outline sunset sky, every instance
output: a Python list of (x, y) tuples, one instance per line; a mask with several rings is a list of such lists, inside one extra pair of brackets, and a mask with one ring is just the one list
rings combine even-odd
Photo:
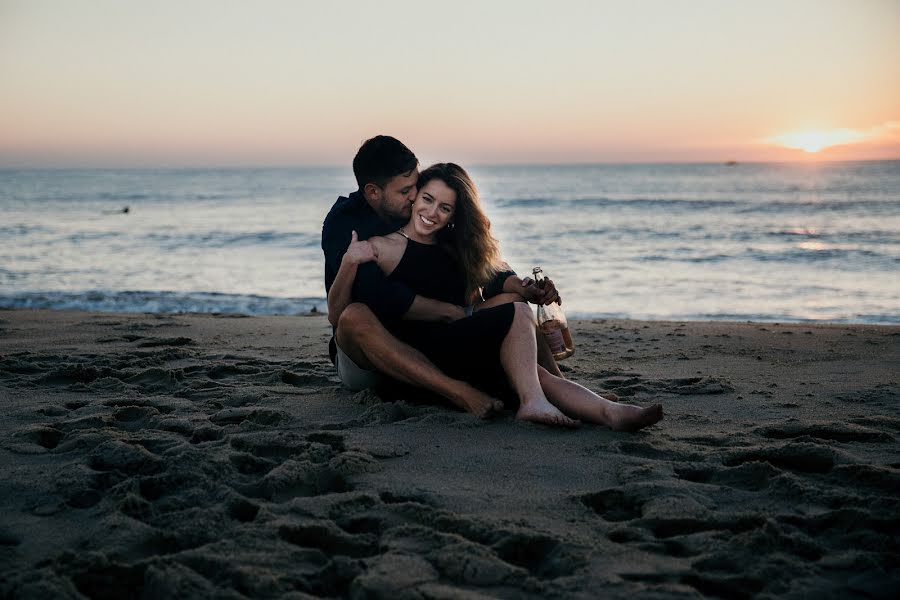
[(0, 0), (0, 167), (47, 166), (347, 165), (362, 140), (378, 133), (391, 133), (406, 142), (424, 161), (448, 159), (468, 164), (662, 161), (900, 159), (900, 2), (895, 0), (689, 1), (416, 1), (342, 2), (193, 0), (145, 2), (118, 0)]

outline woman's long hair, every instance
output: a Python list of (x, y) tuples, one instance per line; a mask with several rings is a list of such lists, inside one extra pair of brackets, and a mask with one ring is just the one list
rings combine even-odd
[(424, 170), (419, 174), (417, 186), (420, 189), (429, 182), (436, 179), (442, 181), (456, 193), (455, 213), (452, 219), (452, 226), (443, 228), (437, 235), (438, 243), (445, 247), (458, 262), (466, 280), (468, 294), (473, 294), (488, 283), (499, 272), (507, 268), (501, 258), (499, 244), (492, 234), (490, 221), (482, 209), (477, 188), (468, 173), (461, 167), (453, 163), (437, 163)]

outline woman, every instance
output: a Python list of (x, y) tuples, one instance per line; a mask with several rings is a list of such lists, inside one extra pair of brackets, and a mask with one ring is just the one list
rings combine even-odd
[(335, 319), (350, 302), (350, 290), (359, 264), (374, 260), (388, 278), (406, 284), (419, 295), (455, 305), (468, 305), (467, 317), (451, 321), (403, 321), (388, 325), (397, 337), (417, 348), (449, 375), (462, 379), (492, 394), (501, 393), (508, 381), (519, 401), (517, 419), (556, 425), (577, 426), (577, 419), (602, 424), (618, 430), (635, 430), (653, 424), (663, 417), (660, 404), (644, 408), (612, 402), (575, 383), (555, 376), (537, 364), (536, 332), (531, 309), (518, 294), (505, 294), (483, 301), (479, 290), (503, 267), (498, 244), (490, 232), (490, 224), (479, 203), (477, 189), (466, 171), (452, 163), (439, 163), (420, 173), (410, 221), (395, 233), (359, 242), (354, 234), (328, 298), (330, 316)]

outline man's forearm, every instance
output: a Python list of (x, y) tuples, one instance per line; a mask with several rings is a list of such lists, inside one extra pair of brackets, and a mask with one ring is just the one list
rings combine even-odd
[(352, 290), (353, 282), (356, 276), (358, 264), (350, 260), (345, 258), (342, 262), (334, 281), (329, 291), (327, 300), (328, 308), (328, 317), (329, 321), (333, 326), (337, 325), (340, 315), (343, 311), (352, 301)]
[(408, 320), (433, 321), (450, 322), (465, 317), (465, 309), (457, 305), (443, 302), (417, 295), (407, 312), (403, 315), (403, 319)]

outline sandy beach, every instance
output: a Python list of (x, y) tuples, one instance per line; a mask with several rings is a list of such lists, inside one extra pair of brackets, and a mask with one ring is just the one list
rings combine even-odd
[(113, 314), (0, 310), (0, 598), (348, 597), (357, 598), (890, 598), (900, 585), (900, 327), (702, 322), (581, 321), (572, 323), (578, 353), (564, 363), (567, 377), (639, 405), (662, 401), (666, 416), (660, 424), (633, 435), (591, 425), (572, 431), (516, 422), (510, 412), (487, 422), (410, 396), (383, 399), (370, 392), (351, 394), (339, 386), (325, 348), (331, 331), (325, 317), (243, 317), (204, 315)]

